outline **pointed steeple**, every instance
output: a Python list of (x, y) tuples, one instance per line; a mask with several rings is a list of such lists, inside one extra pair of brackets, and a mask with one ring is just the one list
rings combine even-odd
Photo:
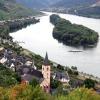
[(49, 65), (48, 55), (46, 51), (46, 57), (45, 55), (44, 63), (42, 64), (46, 65)]

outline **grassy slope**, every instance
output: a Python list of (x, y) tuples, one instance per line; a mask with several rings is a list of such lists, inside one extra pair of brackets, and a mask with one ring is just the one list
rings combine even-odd
[(24, 7), (24, 6), (18, 4), (13, 0), (0, 0), (0, 20), (8, 19), (12, 19), (16, 18), (25, 17), (29, 16), (34, 15), (34, 16), (40, 14), (40, 12), (34, 11)]

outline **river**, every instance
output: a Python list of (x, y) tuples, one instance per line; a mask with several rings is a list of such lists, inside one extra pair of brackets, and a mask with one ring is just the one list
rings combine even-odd
[[(77, 48), (68, 46), (63, 45), (65, 44), (60, 43), (52, 37), (52, 33), (53, 29), (54, 26), (49, 22), (49, 16), (53, 13), (50, 13), (46, 12), (47, 16), (44, 16), (40, 17), (40, 21), (39, 23), (28, 26), (28, 27), (18, 31), (10, 34), (14, 39), (14, 41), (22, 41), (26, 43), (20, 43), (20, 45), (24, 48), (29, 49), (31, 51), (44, 57), (47, 50), (49, 57), (49, 59), (60, 64), (68, 66), (73, 66), (71, 65), (77, 66), (78, 70), (82, 72), (84, 72), (95, 75), (96, 76), (100, 77), (100, 42), (98, 42), (97, 46), (95, 48), (91, 48), (85, 49), (81, 47)], [(59, 14), (61, 17), (69, 20), (73, 23), (80, 24), (90, 28), (94, 30), (100, 34), (100, 19), (95, 19), (78, 16), (74, 15), (66, 14)], [(81, 50), (84, 52), (67, 52), (71, 50)]]

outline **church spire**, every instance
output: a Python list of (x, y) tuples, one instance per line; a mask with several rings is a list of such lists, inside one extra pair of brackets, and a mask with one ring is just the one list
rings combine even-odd
[(48, 55), (46, 51), (46, 57), (45, 55), (44, 63), (42, 64), (46, 65), (49, 65)]

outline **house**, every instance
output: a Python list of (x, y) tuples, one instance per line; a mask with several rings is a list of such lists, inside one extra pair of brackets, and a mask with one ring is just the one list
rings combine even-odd
[(30, 66), (23, 65), (18, 68), (16, 68), (16, 69), (18, 73), (21, 77), (21, 80), (27, 83), (30, 83), (28, 82), (32, 81), (33, 78), (35, 78), (40, 81), (41, 80), (43, 79), (43, 76), (41, 72), (37, 70), (36, 70)]
[(4, 58), (0, 59), (0, 63), (3, 64), (7, 61), (7, 58), (6, 57), (2, 57)]
[(29, 61), (26, 61), (25, 65), (30, 66), (31, 66), (33, 62)]
[(2, 47), (0, 47), (0, 51), (4, 50), (4, 48)]
[(53, 79), (58, 80), (62, 83), (69, 83), (70, 79), (68, 73), (64, 74), (66, 73), (59, 72), (56, 72), (52, 73), (52, 75)]

